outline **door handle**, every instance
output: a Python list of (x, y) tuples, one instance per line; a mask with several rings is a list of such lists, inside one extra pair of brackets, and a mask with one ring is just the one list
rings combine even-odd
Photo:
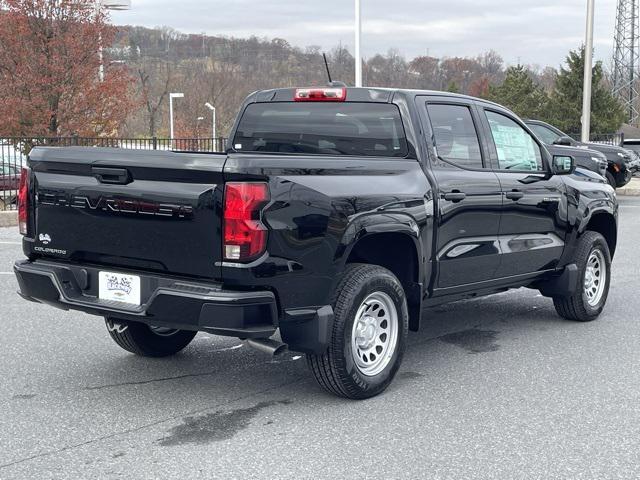
[(460, 202), (466, 198), (466, 194), (457, 190), (454, 190), (454, 191), (447, 193), (444, 194), (443, 197), (445, 200), (450, 201), (454, 203), (456, 203)]
[(516, 201), (521, 199), (524, 197), (524, 193), (520, 191), (516, 190), (512, 190), (514, 191), (506, 192), (506, 198), (509, 199)]
[(129, 173), (126, 169), (118, 168), (110, 168), (92, 167), (92, 173), (97, 180), (102, 183), (109, 184), (126, 184), (130, 183), (131, 179)]

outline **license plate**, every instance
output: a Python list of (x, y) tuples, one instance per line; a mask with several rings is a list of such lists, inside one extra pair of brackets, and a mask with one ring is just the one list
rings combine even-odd
[(99, 274), (99, 299), (104, 300), (115, 301), (129, 304), (139, 306), (141, 302), (141, 298), (140, 277), (132, 275), (101, 271)]

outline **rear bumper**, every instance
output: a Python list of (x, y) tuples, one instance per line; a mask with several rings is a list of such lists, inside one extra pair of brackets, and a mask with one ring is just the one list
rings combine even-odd
[(21, 261), (13, 265), (20, 289), (19, 294), (25, 299), (47, 304), (67, 310), (77, 310), (106, 317), (141, 322), (151, 325), (206, 332), (243, 338), (263, 338), (272, 336), (278, 327), (278, 314), (275, 295), (268, 291), (254, 291), (248, 292), (223, 290), (220, 285), (179, 280), (155, 275), (140, 274), (142, 289), (142, 304), (138, 307), (116, 302), (100, 300), (97, 295), (99, 269), (94, 267), (74, 266), (43, 261)]
[(76, 310), (108, 318), (139, 322), (149, 325), (204, 332), (247, 339), (271, 337), (279, 328), (282, 339), (292, 350), (307, 353), (322, 354), (330, 342), (333, 323), (333, 311), (330, 305), (288, 309), (279, 314), (275, 294), (270, 291), (238, 291), (223, 289), (221, 284), (198, 282), (159, 275), (136, 272), (131, 273), (140, 276), (142, 304), (138, 307), (111, 301), (99, 300), (98, 295), (99, 271), (112, 269), (73, 265), (41, 260), (32, 261), (15, 262), (14, 269), (19, 286), (19, 295), (25, 299), (67, 310)]

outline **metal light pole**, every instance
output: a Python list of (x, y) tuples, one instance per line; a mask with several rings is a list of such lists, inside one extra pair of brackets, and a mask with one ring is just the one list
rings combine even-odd
[[(97, 9), (104, 8), (107, 10), (113, 10), (118, 11), (131, 9), (131, 0), (97, 0), (96, 5)], [(102, 39), (100, 35), (99, 40), (98, 53), (100, 62), (99, 69), (99, 81), (104, 83), (105, 76), (104, 69), (103, 54)]]
[(196, 136), (199, 141), (200, 139), (200, 122), (204, 120), (204, 117), (200, 116), (196, 118)]
[(583, 99), (582, 124), (581, 141), (587, 143), (590, 137), (591, 109), (592, 83), (593, 51), (594, 21), (594, 4), (595, 0), (587, 0), (587, 18), (586, 31), (585, 54), (584, 79), (583, 86)]
[(355, 0), (355, 54), (355, 87), (362, 87), (362, 67), (361, 44), (361, 35), (362, 31), (361, 24), (361, 0)]
[(208, 109), (212, 111), (212, 137), (215, 142), (216, 136), (216, 109), (211, 103), (207, 102), (206, 101), (205, 105)]
[(182, 93), (170, 93), (169, 97), (170, 123), (170, 135), (171, 145), (173, 145), (174, 131), (173, 108), (173, 99), (176, 98), (184, 98), (184, 94)]

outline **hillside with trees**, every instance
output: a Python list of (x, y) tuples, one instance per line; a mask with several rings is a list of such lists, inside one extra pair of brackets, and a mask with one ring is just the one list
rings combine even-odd
[[(239, 106), (246, 95), (258, 89), (322, 84), (327, 81), (320, 47), (297, 48), (282, 39), (239, 39), (200, 35), (186, 35), (169, 28), (120, 27), (116, 46), (109, 53), (119, 62), (125, 62), (136, 78), (143, 107), (128, 119), (124, 130), (130, 136), (143, 135), (167, 135), (167, 98), (170, 91), (185, 92), (185, 98), (176, 102), (176, 118), (177, 130), (181, 136), (207, 136), (209, 125), (205, 102), (212, 102), (217, 108), (220, 133), (225, 135), (231, 126)], [(549, 121), (570, 132), (579, 132), (584, 53), (579, 50), (569, 53), (566, 64), (559, 71), (552, 67), (526, 66), (521, 65), (508, 67), (497, 52), (491, 51), (472, 57), (445, 57), (421, 56), (408, 60), (398, 50), (392, 49), (385, 54), (378, 54), (363, 62), (363, 77), (365, 85), (452, 91), (490, 99), (507, 106), (523, 117), (538, 118)], [(593, 131), (599, 133), (616, 131), (625, 119), (617, 99), (612, 96), (602, 64), (598, 62), (594, 68)], [(345, 47), (338, 45), (327, 53), (333, 77), (353, 85), (355, 60)]]
[[(211, 137), (211, 113), (205, 106), (206, 101), (216, 106), (218, 135), (226, 136), (242, 101), (252, 91), (265, 88), (322, 85), (327, 81), (320, 46), (295, 47), (283, 39), (245, 38), (184, 34), (168, 27), (110, 26), (104, 12), (96, 12), (90, 0), (0, 0), (0, 104), (4, 113), (0, 118), (0, 135), (70, 135), (136, 137), (168, 137), (168, 102), (170, 92), (182, 92), (185, 96), (175, 102), (176, 137)], [(491, 99), (511, 108), (521, 116), (544, 119), (569, 132), (579, 131), (584, 57), (580, 50), (569, 53), (566, 65), (559, 69), (535, 66), (507, 66), (497, 51), (489, 51), (474, 57), (435, 57), (427, 55), (407, 60), (398, 50), (392, 49), (367, 59), (363, 64), (363, 79), (367, 86), (395, 87), (453, 91)], [(615, 131), (625, 119), (621, 107), (611, 93), (606, 73), (599, 62), (594, 68), (593, 131), (599, 133)], [(354, 81), (354, 58), (344, 46), (337, 45), (327, 53), (333, 77), (351, 85)], [(100, 37), (104, 47), (104, 82), (98, 79)]]

